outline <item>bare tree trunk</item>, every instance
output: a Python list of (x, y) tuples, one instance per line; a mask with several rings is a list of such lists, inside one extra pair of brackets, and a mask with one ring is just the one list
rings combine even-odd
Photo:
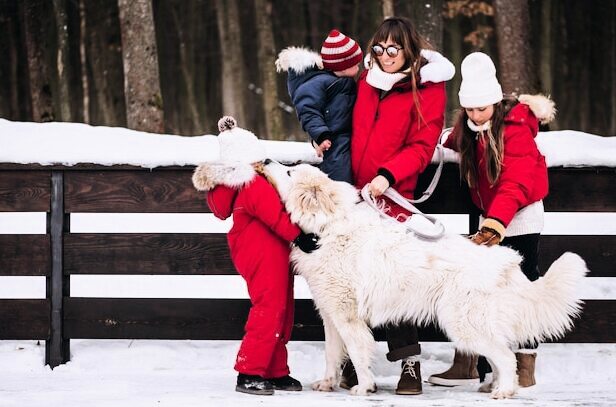
[(46, 122), (55, 120), (51, 88), (51, 81), (44, 49), (45, 46), (43, 28), (43, 11), (41, 3), (35, 0), (26, 0), (24, 6), (25, 42), (26, 42), (32, 114), (32, 120), (36, 122)]
[[(170, 8), (174, 24), (178, 32), (179, 50), (179, 65), (185, 85), (188, 109), (189, 114), (188, 114), (191, 125), (190, 132), (195, 133), (201, 127), (195, 92), (195, 86), (193, 66), (192, 62), (187, 50), (191, 46), (190, 39), (187, 39), (186, 31), (191, 28), (183, 26), (183, 22), (178, 16), (177, 8), (172, 5)], [(222, 62), (224, 65), (224, 60)]]
[(69, 50), (68, 27), (68, 21), (66, 11), (66, 0), (53, 0), (53, 6), (57, 35), (57, 50), (56, 61), (58, 80), (58, 98), (57, 102), (59, 113), (58, 119), (62, 121), (74, 121), (71, 111), (71, 97), (69, 87), (71, 83), (70, 75), (71, 65)]
[(416, 0), (412, 2), (412, 17), (418, 31), (435, 49), (442, 50), (443, 44), (443, 20), (442, 16), (443, 4), (443, 0)]
[(84, 4), (84, 0), (79, 0), (80, 33), (79, 44), (79, 51), (81, 66), (81, 76), (83, 91), (83, 96), (82, 100), (83, 106), (83, 119), (84, 123), (88, 124), (90, 123), (89, 104), (89, 88), (87, 71), (86, 67), (87, 62), (86, 53), (86, 24), (87, 24)]
[(86, 72), (88, 76), (88, 90), (90, 123), (95, 125), (118, 126), (126, 126), (126, 111), (123, 85), (124, 81), (122, 62), (120, 32), (117, 2), (104, 3), (84, 1), (83, 5), (87, 21), (85, 33), (86, 59)]
[(118, 5), (122, 38), (122, 48), (124, 72), (124, 84), (127, 114), (127, 124), (128, 128), (144, 131), (158, 133), (164, 132), (163, 104), (161, 92), (156, 42), (153, 17), (152, 5), (150, 0), (118, 0)]
[(14, 120), (20, 118), (19, 88), (18, 61), (18, 42), (16, 39), (15, 31), (16, 29), (14, 20), (9, 18), (6, 22), (6, 31), (8, 36), (9, 58), (9, 72), (8, 79), (10, 96), (9, 117)]
[(505, 93), (534, 92), (536, 83), (534, 70), (529, 47), (529, 33), (530, 19), (527, 0), (494, 0), (496, 29), (499, 59), (499, 77)]
[(543, 1), (541, 4), (541, 32), (539, 41), (540, 43), (540, 73), (541, 91), (551, 94), (552, 90), (552, 1)]
[(282, 120), (281, 111), (278, 106), (279, 99), (277, 88), (277, 80), (274, 65), (276, 53), (271, 20), (272, 10), (272, 5), (271, 0), (255, 0), (255, 15), (259, 44), (258, 59), (263, 92), (263, 99), (265, 118), (266, 133), (264, 138), (279, 140), (284, 138), (282, 132)]
[(616, 136), (616, 23), (614, 22), (616, 18), (616, 6), (612, 5), (611, 10), (611, 32), (609, 44), (611, 51), (609, 52), (610, 58), (609, 63), (611, 67), (611, 79), (610, 77), (611, 98), (610, 103), (611, 109), (609, 110), (610, 114), (610, 125), (607, 134), (611, 136)]
[(383, 19), (387, 19), (389, 17), (395, 16), (394, 5), (394, 1), (392, 0), (381, 0), (382, 5)]
[(236, 0), (216, 0), (218, 26), (222, 68), (222, 110), (224, 115), (231, 115), (235, 117), (241, 125), (246, 126), (246, 117), (244, 107), (245, 93), (247, 88), (247, 84), (245, 72), (245, 65), (242, 53), (242, 45), (239, 15)]

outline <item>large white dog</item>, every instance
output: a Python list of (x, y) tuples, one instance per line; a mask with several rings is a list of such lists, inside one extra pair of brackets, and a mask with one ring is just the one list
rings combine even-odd
[(295, 248), (290, 255), (296, 270), (308, 283), (325, 328), (326, 368), (325, 377), (313, 385), (314, 390), (330, 391), (337, 385), (340, 366), (347, 352), (355, 367), (359, 384), (351, 389), (352, 394), (364, 395), (376, 389), (370, 366), (375, 344), (370, 328), (406, 320), (421, 324), (436, 323), (454, 343), (458, 350), (486, 356), (493, 369), (493, 381), (488, 386), (494, 399), (512, 397), (517, 389), (516, 360), (511, 348), (522, 343), (560, 337), (572, 326), (572, 320), (580, 311), (580, 301), (575, 295), (575, 288), (588, 271), (584, 261), (576, 254), (566, 253), (553, 263), (543, 278), (531, 283), (520, 270), (521, 257), (516, 251), (500, 246), (490, 247), (480, 246), (459, 235), (450, 234), (435, 242), (424, 241), (407, 232), (397, 221), (384, 220), (364, 203), (360, 203), (357, 189), (347, 183), (332, 181), (324, 173), (308, 165), (289, 167), (267, 160), (264, 172), (278, 190), (292, 220), (306, 232), (312, 232), (320, 235), (320, 248), (309, 255)]

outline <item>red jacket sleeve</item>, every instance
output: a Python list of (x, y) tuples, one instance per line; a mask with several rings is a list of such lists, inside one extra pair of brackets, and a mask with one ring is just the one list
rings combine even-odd
[(417, 113), (415, 120), (412, 120), (403, 146), (397, 155), (383, 165), (394, 177), (398, 181), (424, 171), (431, 161), (443, 127), (446, 102), (445, 83), (428, 85), (418, 93), (418, 97), (420, 105), (421, 116)]
[(532, 191), (535, 178), (536, 158), (538, 151), (531, 129), (527, 125), (521, 124), (506, 125), (505, 133), (504, 158), (500, 177), (497, 183), (493, 201), (486, 212), (486, 216), (500, 220), (506, 226), (510, 223), (516, 212), (527, 202)]
[(218, 218), (224, 220), (231, 216), (233, 208), (233, 201), (238, 191), (225, 185), (218, 185), (207, 193), (206, 201), (213, 214)]
[(284, 207), (276, 190), (263, 176), (257, 176), (251, 184), (245, 187), (246, 199), (244, 209), (252, 216), (260, 220), (282, 239), (289, 242), (293, 241), (301, 232), (300, 228), (291, 222), (290, 218)]

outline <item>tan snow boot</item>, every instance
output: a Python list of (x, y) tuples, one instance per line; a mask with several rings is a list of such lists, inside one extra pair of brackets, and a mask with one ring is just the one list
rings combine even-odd
[(463, 354), (456, 349), (453, 364), (449, 369), (442, 373), (431, 375), (427, 381), (434, 385), (445, 386), (450, 387), (462, 385), (475, 384), (479, 384), (479, 375), (477, 369), (478, 356), (474, 355)]
[(515, 354), (517, 363), (517, 371), (519, 386), (522, 387), (529, 387), (535, 385), (536, 383), (534, 374), (535, 370), (536, 353), (521, 353), (519, 352)]
[(420, 368), (420, 362), (416, 356), (413, 356), (406, 359), (402, 362), (402, 371), (395, 393), (399, 395), (418, 395), (422, 393), (422, 382)]

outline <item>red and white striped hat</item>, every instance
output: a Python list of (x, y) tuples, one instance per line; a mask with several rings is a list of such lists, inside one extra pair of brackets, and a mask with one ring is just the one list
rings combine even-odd
[(334, 29), (329, 34), (322, 45), (321, 54), (324, 69), (332, 71), (342, 71), (358, 64), (363, 58), (363, 54), (360, 48), (354, 40)]

